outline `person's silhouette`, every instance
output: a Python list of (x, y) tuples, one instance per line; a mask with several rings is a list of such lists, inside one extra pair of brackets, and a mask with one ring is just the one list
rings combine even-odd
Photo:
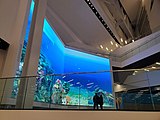
[(97, 93), (96, 92), (93, 98), (94, 105), (94, 109), (98, 109), (98, 107), (99, 97)]
[(103, 110), (103, 99), (102, 92), (100, 92), (99, 102), (101, 110), (102, 108)]

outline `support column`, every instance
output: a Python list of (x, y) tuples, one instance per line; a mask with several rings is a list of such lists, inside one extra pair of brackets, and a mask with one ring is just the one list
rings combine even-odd
[[(8, 0), (1, 0), (0, 9), (0, 36), (10, 44), (10, 45), (6, 53), (6, 56), (4, 60), (4, 64), (2, 70), (2, 77), (6, 77), (15, 76), (17, 67), (18, 67), (19, 62), (22, 48), (23, 44), (26, 27), (28, 19), (30, 4), (31, 4), (31, 0), (16, 0), (12, 1)], [(0, 80), (0, 104), (10, 104), (9, 99), (10, 101), (11, 93), (12, 93), (13, 83), (14, 79), (3, 79), (5, 80)]]
[[(28, 43), (27, 47), (26, 54), (24, 62), (24, 64), (22, 72), (22, 76), (30, 76), (37, 75), (38, 65), (40, 53), (41, 44), (43, 28), (45, 13), (47, 5), (47, 0), (35, 0), (35, 8), (33, 14), (31, 26)], [(36, 78), (25, 78), (20, 80), (20, 84), (19, 91), (16, 103), (16, 108), (20, 108), (31, 109), (33, 105), (34, 99), (35, 86), (36, 82)]]

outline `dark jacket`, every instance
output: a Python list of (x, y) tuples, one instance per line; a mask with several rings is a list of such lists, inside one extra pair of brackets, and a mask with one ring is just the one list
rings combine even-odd
[(99, 100), (99, 104), (102, 105), (103, 105), (103, 97), (104, 96), (100, 95)]
[(98, 104), (99, 103), (99, 99), (100, 99), (98, 95), (96, 93), (93, 98), (93, 100), (94, 104)]

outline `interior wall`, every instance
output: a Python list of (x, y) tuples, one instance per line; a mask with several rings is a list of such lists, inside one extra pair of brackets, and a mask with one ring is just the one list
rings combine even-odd
[[(15, 1), (7, 0), (0, 0), (0, 37), (10, 44), (13, 42), (11, 36), (12, 30), (15, 23), (15, 21), (17, 14), (18, 7), (17, 6), (20, 0), (13, 0)], [(0, 50), (0, 77), (2, 76), (3, 68), (5, 61), (5, 54), (8, 53), (3, 50)]]
[(2, 37), (6, 42), (11, 43), (11, 38), (10, 38), (12, 30), (12, 29), (14, 25), (17, 14), (18, 7), (16, 6), (18, 5), (20, 0), (13, 0), (15, 1), (7, 0), (1, 0), (0, 3), (0, 37)]

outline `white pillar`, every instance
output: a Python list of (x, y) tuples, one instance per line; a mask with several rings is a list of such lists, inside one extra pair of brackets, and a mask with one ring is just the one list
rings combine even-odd
[[(24, 59), (24, 64), (22, 72), (22, 76), (30, 76), (37, 75), (38, 65), (39, 60), (41, 43), (42, 37), (43, 28), (45, 13), (47, 5), (47, 0), (35, 0), (35, 8), (33, 14), (31, 26), (28, 43), (26, 52), (25, 61)], [(20, 80), (20, 84), (19, 91), (16, 104), (16, 108), (28, 108), (28, 109), (32, 108), (34, 100), (34, 96), (35, 88), (36, 78), (26, 78)]]
[[(6, 54), (6, 58), (4, 60), (4, 64), (2, 73), (2, 77), (15, 76), (16, 70), (18, 66), (20, 58), (22, 48), (23, 44), (26, 27), (28, 19), (30, 4), (31, 4), (31, 0), (13, 0), (15, 1), (7, 0), (1, 0), (0, 3), (0, 36), (10, 44)], [(11, 94), (13, 86), (13, 79), (7, 80), (6, 79), (0, 81), (0, 104), (7, 104), (7, 102), (11, 96)]]

